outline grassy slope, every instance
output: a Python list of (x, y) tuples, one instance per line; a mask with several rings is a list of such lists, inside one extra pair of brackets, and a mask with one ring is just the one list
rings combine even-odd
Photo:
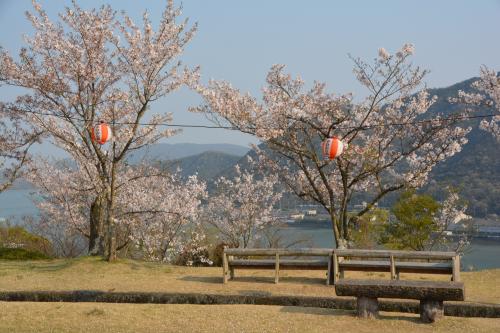
[[(382, 320), (367, 322), (356, 318), (349, 312), (325, 309), (271, 306), (224, 305), (153, 305), (70, 303), (0, 303), (0, 332), (28, 332), (32, 331), (49, 332), (157, 332), (212, 332), (227, 332), (240, 331), (249, 332), (276, 331), (305, 332), (341, 331), (375, 332), (396, 331), (427, 332), (468, 331), (494, 332), (500, 324), (499, 319), (457, 318), (447, 317), (434, 325), (423, 325), (418, 322), (418, 316), (410, 314), (383, 313)], [(82, 259), (24, 262), (0, 261), (0, 290), (85, 290), (187, 292), (236, 294), (278, 294), (334, 296), (334, 289), (324, 285), (324, 272), (308, 271), (284, 271), (278, 285), (274, 284), (273, 271), (236, 271), (237, 279), (224, 286), (221, 282), (221, 268), (195, 268), (171, 266), (125, 260), (110, 264), (96, 258), (80, 258)], [(477, 272), (466, 272), (462, 276), (466, 286), (466, 297), (468, 301), (500, 303), (500, 269)], [(371, 274), (369, 278), (377, 278), (384, 274)]]

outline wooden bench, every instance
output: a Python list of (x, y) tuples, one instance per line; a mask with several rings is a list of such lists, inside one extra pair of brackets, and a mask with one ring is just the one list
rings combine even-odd
[[(325, 270), (327, 273), (326, 284), (329, 284), (331, 267), (333, 251), (331, 248), (300, 248), (294, 249), (274, 248), (258, 249), (254, 248), (250, 249), (246, 248), (225, 248), (223, 254), (223, 283), (227, 283), (228, 278), (233, 279), (235, 275), (234, 269), (275, 269), (275, 283), (279, 283), (279, 271), (284, 269), (291, 270)], [(306, 259), (298, 259), (289, 257), (311, 257)], [(262, 259), (254, 257), (263, 257)]]
[[(464, 286), (460, 279), (460, 264), (459, 257), (455, 252), (403, 251), (359, 250), (335, 250), (332, 258), (333, 264), (335, 289), (338, 296), (355, 296), (357, 300), (357, 314), (361, 317), (378, 317), (378, 298), (420, 299), (420, 316), (423, 322), (433, 322), (444, 314), (443, 301), (464, 301)], [(399, 273), (451, 274), (451, 281), (420, 281), (399, 280)], [(359, 271), (390, 272), (390, 280), (358, 279), (343, 279), (344, 271)]]
[(345, 271), (386, 272), (391, 273), (391, 279), (399, 279), (401, 273), (440, 274), (446, 274), (451, 275), (451, 281), (460, 281), (460, 257), (454, 252), (421, 251), (362, 250), (354, 249), (347, 250), (334, 250), (333, 257), (333, 268), (334, 272), (332, 275), (334, 285), (339, 278), (343, 278)]

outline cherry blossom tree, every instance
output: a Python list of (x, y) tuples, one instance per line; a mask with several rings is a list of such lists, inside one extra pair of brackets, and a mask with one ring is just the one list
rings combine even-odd
[[(185, 254), (188, 248), (190, 252), (200, 252), (203, 248), (203, 241), (205, 236), (198, 217), (201, 213), (201, 200), (207, 196), (205, 183), (199, 181), (196, 176), (191, 176), (184, 182), (179, 176), (175, 175), (158, 175), (135, 180), (125, 185), (126, 191), (123, 191), (121, 199), (129, 202), (128, 207), (135, 207), (131, 210), (124, 210), (120, 218), (130, 221), (133, 216), (140, 216), (140, 220), (130, 223), (131, 233), (130, 238), (145, 254), (147, 259), (156, 261), (169, 262), (179, 254)], [(208, 258), (201, 259), (208, 262)]]
[(488, 68), (483, 66), (480, 72), (480, 79), (471, 85), (479, 92), (475, 93), (467, 93), (459, 90), (459, 96), (451, 101), (465, 103), (466, 105), (477, 106), (484, 106), (493, 111), (493, 117), (489, 119), (483, 119), (480, 123), (480, 128), (481, 128), (489, 132), (500, 142), (500, 74)]
[[(115, 216), (117, 227), (117, 250), (133, 246), (149, 260), (168, 261), (183, 251), (184, 247), (203, 236), (196, 224), (201, 202), (206, 195), (205, 184), (193, 176), (184, 182), (177, 174), (165, 173), (151, 166), (140, 165), (132, 167), (128, 167), (118, 174), (115, 211)], [(62, 256), (72, 256), (80, 254), (76, 249), (83, 239), (91, 240), (92, 227), (88, 222), (93, 213), (92, 198), (93, 189), (89, 184), (84, 172), (62, 162), (56, 164), (41, 160), (36, 163), (39, 168), (27, 177), (39, 190), (37, 194), (40, 198), (36, 203), (40, 211), (40, 219), (37, 223), (31, 222), (39, 232), (51, 239)], [(98, 239), (92, 246), (104, 247), (103, 242)]]
[[(52, 143), (66, 151), (76, 164), (92, 202), (92, 213), (89, 219), (92, 242), (101, 237), (100, 230), (106, 234), (109, 260), (116, 259), (117, 198), (120, 194), (119, 184), (128, 181), (119, 177), (127, 177), (126, 163), (127, 157), (131, 152), (175, 134), (173, 130), (160, 126), (172, 120), (170, 113), (152, 114), (150, 110), (151, 104), (185, 84), (193, 85), (198, 79), (198, 70), (185, 69), (177, 59), (193, 36), (197, 25), (189, 28), (187, 20), (176, 23), (181, 11), (169, 0), (155, 31), (146, 11), (141, 29), (125, 14), (119, 15), (109, 6), (104, 6), (99, 9), (84, 10), (73, 1), (73, 6), (59, 15), (60, 22), (53, 22), (39, 4), (34, 2), (34, 12), (26, 14), (35, 31), (33, 36), (26, 38), (27, 47), (20, 50), (18, 62), (6, 51), (0, 52), (0, 83), (23, 88), (27, 93), (3, 106), (8, 111), (22, 116), (38, 129), (47, 132)], [(90, 131), (101, 119), (111, 126), (113, 137), (111, 142), (102, 146), (91, 140)]]
[[(226, 82), (211, 81), (207, 86), (196, 86), (205, 103), (192, 111), (205, 113), (215, 122), (256, 136), (266, 145), (258, 151), (263, 166), (278, 176), (298, 197), (316, 202), (324, 207), (330, 215), (336, 246), (343, 247), (348, 245), (350, 226), (385, 196), (406, 186), (419, 187), (425, 183), (429, 173), (436, 164), (460, 151), (462, 145), (467, 142), (465, 135), (471, 130), (457, 126), (461, 115), (428, 115), (427, 112), (436, 99), (421, 89), (426, 71), (412, 65), (409, 59), (414, 51), (413, 45), (407, 44), (393, 55), (380, 48), (378, 57), (371, 64), (354, 58), (354, 73), (359, 81), (368, 91), (368, 96), (359, 102), (355, 102), (351, 94), (339, 95), (327, 92), (325, 83), (314, 82), (310, 89), (306, 89), (302, 80), (285, 73), (282, 65), (274, 65), (268, 74), (261, 102), (248, 94), (244, 94)], [(320, 148), (321, 141), (335, 135), (350, 145), (343, 155), (331, 161), (322, 159)], [(349, 211), (354, 195), (362, 193), (370, 198), (365, 208), (354, 214)]]
[(220, 238), (225, 242), (233, 246), (246, 248), (255, 240), (264, 229), (271, 227), (277, 223), (277, 219), (273, 215), (273, 207), (281, 199), (281, 193), (275, 189), (278, 181), (277, 175), (268, 176), (262, 175), (258, 176), (248, 170), (242, 171), (238, 165), (235, 168), (235, 175), (233, 179), (228, 179), (224, 177), (220, 177), (215, 183), (216, 189), (216, 193), (210, 196), (206, 209), (206, 220), (218, 230)]

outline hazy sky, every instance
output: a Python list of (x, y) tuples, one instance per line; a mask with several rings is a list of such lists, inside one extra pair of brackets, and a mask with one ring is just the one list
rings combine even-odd
[[(416, 53), (413, 62), (432, 71), (427, 78), (428, 87), (443, 87), (477, 75), (481, 64), (500, 70), (500, 0), (464, 1), (453, 0), (403, 1), (338, 1), (250, 0), (246, 1), (228, 0), (183, 0), (183, 14), (199, 24), (198, 33), (186, 50), (182, 59), (186, 65), (201, 65), (203, 82), (211, 78), (228, 80), (236, 87), (258, 95), (271, 64), (284, 63), (292, 74), (302, 76), (308, 84), (314, 80), (327, 82), (330, 90), (339, 93), (352, 92), (361, 97), (365, 92), (356, 82), (352, 74), (352, 64), (348, 57), (349, 53), (367, 60), (374, 58), (379, 47), (384, 47), (391, 53), (407, 41), (416, 45)], [(31, 29), (23, 13), (32, 6), (29, 0), (0, 0), (0, 46), (15, 54), (23, 44), (22, 34), (29, 34)], [(169, 98), (157, 102), (152, 109), (156, 111), (173, 111), (175, 123), (207, 124), (203, 116), (186, 112), (186, 108), (201, 102), (196, 95), (187, 91), (182, 91)], [(218, 143), (223, 142), (245, 145), (256, 141), (251, 137), (224, 130), (201, 130), (186, 129), (181, 135), (171, 138), (168, 142)], [(156, 24), (166, 1), (108, 0), (77, 1), (84, 7), (98, 7), (108, 2), (117, 10), (124, 9), (138, 21), (145, 9)], [(69, 1), (60, 0), (40, 1), (53, 19)], [(9, 100), (15, 95), (12, 89), (0, 87), (0, 100)]]

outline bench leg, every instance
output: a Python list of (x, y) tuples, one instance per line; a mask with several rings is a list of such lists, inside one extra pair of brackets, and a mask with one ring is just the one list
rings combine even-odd
[(460, 281), (460, 257), (461, 256), (457, 255), (453, 258), (453, 264), (452, 277), (452, 281)]
[[(235, 268), (231, 267), (229, 269), (230, 280), (233, 280), (235, 276), (234, 269)], [(233, 260), (234, 258), (234, 256), (228, 256), (228, 262)]]
[(340, 269), (339, 264), (342, 259), (338, 259), (340, 258), (334, 253), (332, 255), (333, 258), (332, 263), (333, 267), (332, 268), (332, 284), (335, 285), (338, 280), (344, 278), (344, 271)]
[(279, 254), (276, 254), (275, 261), (275, 283), (276, 285), (279, 281), (279, 264), (280, 266), (279, 260), (280, 262)]
[(393, 255), (391, 255), (390, 258), (390, 270), (391, 280), (395, 280), (396, 278), (396, 273), (395, 260)]
[(224, 284), (227, 283), (228, 279), (228, 269), (229, 269), (228, 265), (228, 261), (226, 253), (223, 253), (223, 282)]
[(357, 316), (363, 318), (377, 318), (379, 309), (378, 303), (378, 299), (376, 298), (362, 297), (358, 297), (357, 300)]
[(332, 271), (332, 277), (333, 281), (332, 284), (335, 285), (339, 277), (338, 274), (339, 267), (338, 262), (338, 258), (336, 254), (333, 254), (332, 257), (333, 264)]
[(326, 285), (330, 285), (332, 282), (332, 256), (330, 253), (328, 260), (327, 276), (326, 281)]
[(422, 322), (427, 323), (432, 323), (444, 316), (444, 310), (443, 301), (427, 300), (420, 300), (420, 317)]

